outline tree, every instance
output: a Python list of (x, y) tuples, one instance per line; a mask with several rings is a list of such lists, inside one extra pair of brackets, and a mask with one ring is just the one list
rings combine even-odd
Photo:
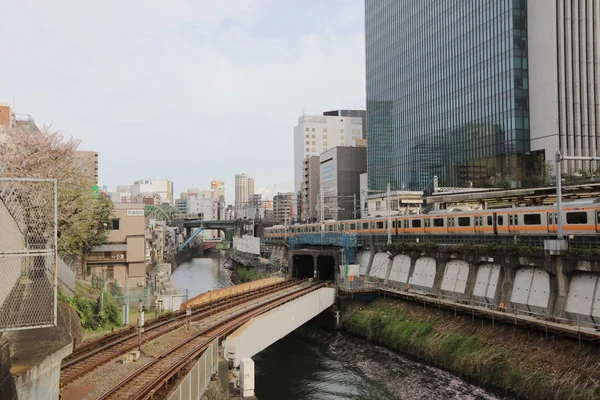
[(2, 177), (57, 178), (58, 202), (58, 251), (60, 255), (68, 254), (82, 257), (93, 247), (107, 242), (108, 231), (112, 228), (109, 217), (112, 212), (112, 202), (105, 196), (93, 197), (92, 188), (94, 183), (91, 177), (82, 172), (75, 153), (80, 141), (64, 137), (60, 132), (52, 131), (46, 126), (40, 131), (18, 127), (7, 129), (5, 142), (0, 144), (0, 163), (5, 168)]

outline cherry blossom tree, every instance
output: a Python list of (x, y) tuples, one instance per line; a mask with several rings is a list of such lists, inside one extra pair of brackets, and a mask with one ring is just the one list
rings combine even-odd
[(0, 143), (0, 169), (3, 177), (57, 178), (58, 202), (58, 230), (59, 234), (58, 247), (59, 254), (64, 255), (82, 256), (83, 264), (91, 247), (106, 243), (109, 230), (111, 229), (110, 218), (113, 209), (111, 200), (105, 195), (94, 197), (92, 191), (93, 182), (90, 177), (82, 171), (75, 153), (80, 142), (72, 138), (66, 138), (59, 132), (46, 127), (40, 130), (32, 130), (20, 127), (5, 130), (5, 140)]

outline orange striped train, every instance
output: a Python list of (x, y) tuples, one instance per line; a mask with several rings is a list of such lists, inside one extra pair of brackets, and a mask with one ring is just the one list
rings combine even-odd
[[(422, 214), (392, 217), (391, 224), (392, 235), (478, 235), (501, 236), (549, 236), (556, 235), (558, 226), (557, 209), (553, 206), (539, 206), (535, 207), (523, 207), (474, 211), (463, 211), (455, 209)], [(300, 234), (323, 233), (354, 233), (365, 235), (387, 234), (387, 218), (371, 218), (345, 221), (327, 221), (322, 224), (316, 223), (288, 226), (275, 226), (265, 229), (265, 238), (283, 238)], [(596, 199), (583, 199), (563, 202), (562, 222), (564, 234), (575, 237), (588, 236), (597, 236), (600, 232), (600, 198)]]

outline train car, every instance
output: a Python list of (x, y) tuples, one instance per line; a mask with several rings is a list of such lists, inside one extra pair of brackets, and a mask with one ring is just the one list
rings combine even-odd
[[(391, 219), (391, 235), (449, 235), (458, 236), (462, 235), (509, 236), (549, 236), (556, 235), (558, 228), (557, 211), (555, 206), (538, 206), (480, 210), (466, 210), (454, 209), (417, 215), (397, 216)], [(385, 235), (388, 231), (388, 218), (377, 218), (342, 221), (328, 221), (318, 223), (289, 226), (275, 226), (265, 229), (265, 236), (272, 238), (285, 238), (291, 235), (324, 233), (328, 234), (339, 233), (354, 233), (358, 235)], [(592, 236), (600, 234), (600, 198), (569, 200), (564, 201), (562, 220), (564, 234), (574, 236)]]

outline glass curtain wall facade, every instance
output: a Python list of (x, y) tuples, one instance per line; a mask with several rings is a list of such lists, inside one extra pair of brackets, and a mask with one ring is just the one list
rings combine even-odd
[(500, 179), (511, 187), (519, 186), (524, 172), (525, 153), (529, 153), (528, 71), (527, 44), (527, 0), (456, 0), (450, 1), (428, 0), (365, 0), (368, 167), (369, 189), (384, 190), (389, 182), (394, 190), (421, 190), (437, 175), (441, 186), (488, 186)]

